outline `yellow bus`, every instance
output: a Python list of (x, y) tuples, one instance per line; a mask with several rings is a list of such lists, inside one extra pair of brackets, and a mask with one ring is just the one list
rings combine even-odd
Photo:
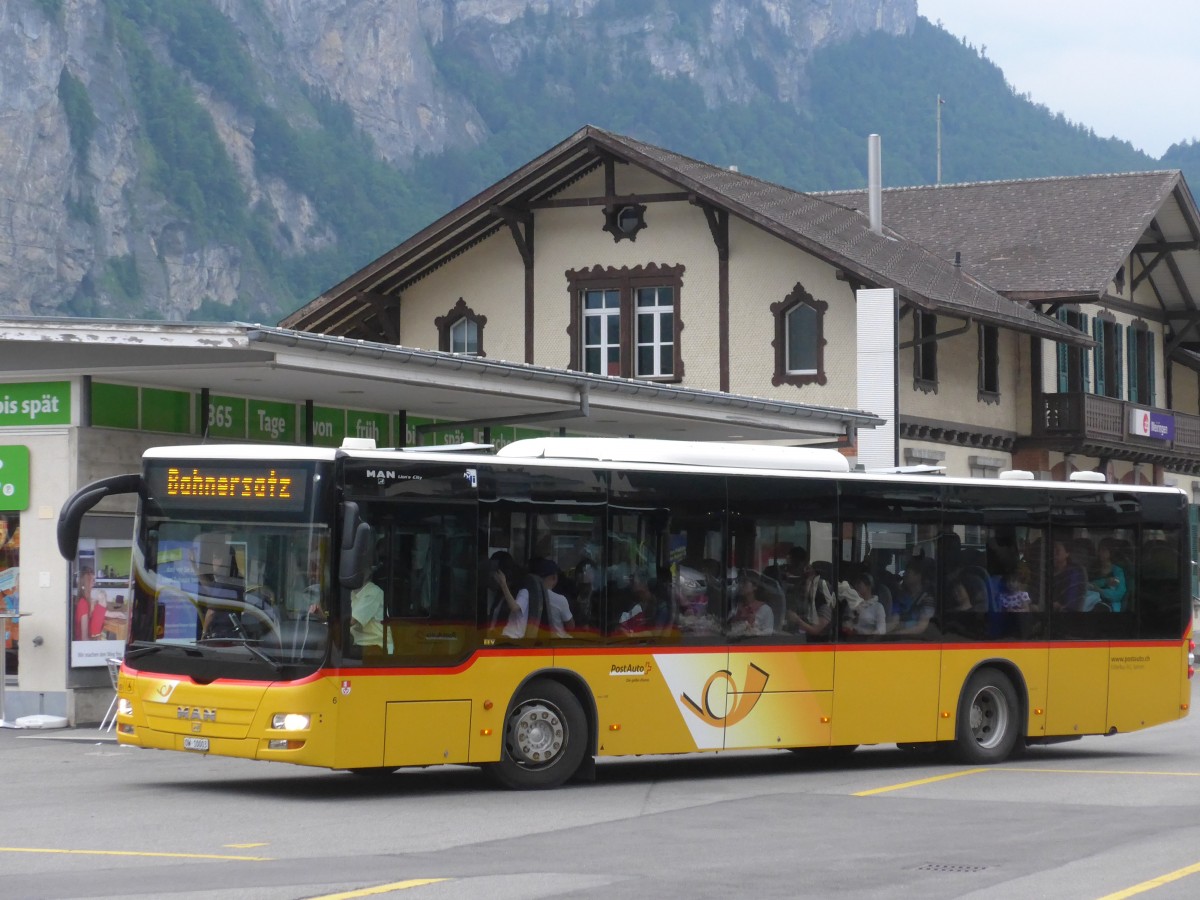
[(1133, 731), (1187, 715), (1192, 664), (1188, 505), (1179, 490), (1084, 481), (1053, 483), (1014, 471), (997, 480), (854, 472), (836, 451), (628, 439), (538, 438), (501, 447), (376, 449), (371, 441), (351, 440), (339, 449), (214, 445), (149, 449), (141, 473), (102, 480), (80, 490), (61, 511), (57, 541), (64, 556), (74, 559), (82, 516), (107, 495), (137, 492), (130, 633), (118, 684), (117, 736), (120, 744), (368, 772), (442, 764), (477, 764), (508, 788), (543, 788), (593, 776), (596, 757), (767, 748), (848, 751), (862, 745), (951, 746), (969, 763), (996, 763), (1024, 745)]

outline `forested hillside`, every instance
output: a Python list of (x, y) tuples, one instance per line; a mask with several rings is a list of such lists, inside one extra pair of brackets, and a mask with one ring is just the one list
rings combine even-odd
[(705, 4), (684, 0), (497, 0), (481, 8), (448, 0), (417, 0), (402, 7), (417, 16), (397, 21), (395, 0), (315, 0), (299, 5), (282, 0), (8, 0), (0, 12), (0, 68), (13, 123), (30, 116), (0, 167), (0, 225), (17, 238), (0, 245), (0, 306), (5, 312), (274, 321), (585, 124), (593, 124), (805, 191), (863, 187), (868, 133), (882, 134), (885, 186), (934, 182), (937, 97), (942, 109), (942, 181), (946, 182), (1181, 167), (1200, 184), (1200, 144), (1176, 145), (1159, 161), (1055, 115), (1015, 93), (984, 55), (916, 15), (915, 0), (855, 0), (829, 5), (787, 0), (785, 17), (749, 0)]

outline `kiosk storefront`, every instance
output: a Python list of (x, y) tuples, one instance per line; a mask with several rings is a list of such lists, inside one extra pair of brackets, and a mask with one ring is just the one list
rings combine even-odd
[(851, 440), (858, 427), (873, 427), (879, 420), (870, 414), (651, 384), (257, 326), (63, 319), (0, 319), (0, 595), (13, 615), (5, 617), (6, 719), (32, 715), (64, 716), (71, 724), (100, 723), (113, 697), (106, 661), (124, 649), (134, 507), (129, 496), (106, 499), (84, 521), (77, 558), (68, 565), (57, 555), (57, 514), (74, 489), (101, 478), (138, 470), (143, 450), (158, 445), (229, 441), (338, 446), (346, 436), (373, 437), (381, 447), (483, 441), (498, 445), (522, 437), (553, 433), (688, 438), (695, 440)]

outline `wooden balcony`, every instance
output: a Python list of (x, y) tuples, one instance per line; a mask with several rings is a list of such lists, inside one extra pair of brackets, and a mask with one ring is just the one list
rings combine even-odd
[[(1130, 461), (1155, 463), (1183, 471), (1200, 471), (1200, 417), (1086, 393), (1041, 394), (1035, 405), (1030, 443), (1063, 451)], [(1133, 409), (1150, 411), (1173, 419), (1174, 429), (1173, 439), (1167, 440), (1130, 434), (1129, 413)]]

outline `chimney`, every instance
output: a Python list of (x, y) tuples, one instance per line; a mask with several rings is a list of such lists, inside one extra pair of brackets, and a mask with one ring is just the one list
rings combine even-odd
[(868, 138), (868, 206), (870, 227), (872, 231), (878, 234), (882, 234), (882, 203), (880, 135), (871, 133)]

